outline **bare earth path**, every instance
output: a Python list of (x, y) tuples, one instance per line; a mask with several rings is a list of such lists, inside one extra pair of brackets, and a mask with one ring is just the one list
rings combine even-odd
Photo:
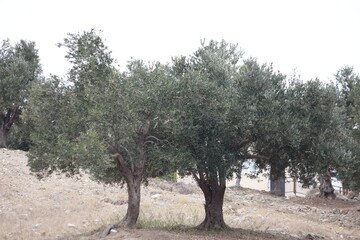
[[(235, 230), (228, 232), (199, 232), (192, 230), (181, 230), (185, 227), (175, 227), (176, 231), (169, 231), (163, 230), (172, 226), (185, 225), (190, 227), (200, 223), (203, 217), (203, 198), (199, 189), (192, 184), (178, 183), (169, 183), (157, 180), (152, 180), (149, 186), (142, 189), (142, 199), (141, 214), (139, 222), (141, 229), (118, 229), (116, 233), (112, 233), (104, 239), (155, 239), (159, 240), (168, 239), (260, 239), (360, 239), (360, 201), (329, 200), (300, 198), (288, 199), (273, 196), (267, 193), (247, 189), (227, 188), (224, 207), (225, 221)], [(0, 239), (30, 240), (35, 239), (75, 239), (79, 240), (92, 239), (98, 239), (98, 233), (88, 234), (94, 230), (116, 221), (124, 215), (126, 209), (127, 191), (117, 186), (104, 186), (93, 181), (86, 175), (73, 178), (67, 178), (63, 175), (55, 175), (50, 178), (40, 181), (30, 174), (26, 165), (27, 161), (26, 152), (0, 149)]]

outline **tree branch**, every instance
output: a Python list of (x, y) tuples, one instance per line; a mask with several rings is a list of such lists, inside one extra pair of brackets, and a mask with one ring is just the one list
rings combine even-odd
[(129, 179), (131, 174), (132, 174), (132, 171), (131, 171), (127, 168), (124, 160), (122, 156), (118, 153), (114, 154), (111, 154), (111, 157), (117, 160), (119, 164), (119, 168), (122, 173), (123, 174), (125, 178)]
[(251, 140), (250, 139), (246, 139), (242, 141), (241, 141), (238, 146), (240, 148), (244, 147), (245, 146), (251, 142)]
[(191, 173), (194, 178), (198, 184), (199, 186), (200, 184), (200, 180), (198, 176), (196, 175), (195, 171), (191, 171)]
[(121, 145), (118, 146), (123, 149), (127, 152), (127, 153), (129, 157), (130, 165), (131, 163), (131, 169), (133, 173), (134, 171), (134, 165), (132, 157), (128, 149), (125, 147)]
[(202, 172), (198, 170), (197, 172), (199, 173), (199, 178), (197, 175), (194, 170), (191, 172), (193, 176), (197, 182), (198, 185), (203, 192), (206, 196), (209, 194), (209, 190), (208, 188)]
[(117, 160), (117, 161), (119, 165), (119, 169), (124, 176), (124, 177), (129, 178), (129, 176), (133, 170), (133, 168), (131, 172), (126, 166), (126, 164), (123, 158), (120, 154), (118, 149), (110, 143), (108, 141), (104, 140), (104, 141), (108, 147), (110, 154), (111, 157)]
[[(145, 138), (147, 141), (151, 141), (149, 139), (153, 139), (159, 142), (162, 142), (162, 140), (159, 139), (154, 136), (151, 135), (151, 136), (148, 136)], [(151, 142), (152, 142), (152, 141)]]
[(108, 149), (111, 154), (115, 154), (119, 152), (119, 150), (113, 145), (108, 141), (106, 140), (104, 140), (105, 143), (108, 147)]

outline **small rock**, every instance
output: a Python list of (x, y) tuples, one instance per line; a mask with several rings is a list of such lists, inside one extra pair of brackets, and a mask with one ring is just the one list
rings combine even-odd
[(70, 228), (76, 228), (76, 226), (77, 225), (73, 224), (70, 223), (66, 225)]
[(235, 211), (239, 214), (241, 214), (245, 212), (245, 209), (244, 208), (240, 208)]
[(37, 228), (43, 224), (41, 223), (37, 223), (39, 224), (35, 224), (33, 227), (33, 228)]
[(326, 238), (317, 235), (309, 234), (303, 239), (306, 240), (313, 240), (324, 239)]
[(151, 196), (152, 199), (156, 199), (160, 197), (162, 195), (160, 194), (155, 194)]
[(83, 220), (82, 222), (84, 227), (88, 227), (90, 224), (88, 220)]
[(111, 229), (110, 232), (112, 233), (116, 233), (119, 232), (115, 229)]

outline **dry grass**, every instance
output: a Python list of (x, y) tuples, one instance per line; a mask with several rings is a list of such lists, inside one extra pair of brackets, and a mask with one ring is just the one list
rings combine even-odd
[[(96, 239), (95, 235), (89, 236), (85, 234), (117, 221), (125, 214), (127, 197), (126, 190), (115, 186), (104, 186), (90, 180), (88, 176), (71, 179), (58, 174), (41, 181), (30, 175), (26, 165), (26, 154), (21, 151), (12, 151), (0, 148), (0, 239), (59, 239), (65, 236), (79, 236), (75, 239)], [(304, 237), (308, 234), (322, 236), (326, 239), (360, 239), (360, 206), (359, 202), (325, 202), (319, 199), (307, 200), (298, 199), (288, 200), (257, 191), (246, 189), (235, 189), (227, 188), (224, 209), (225, 220), (230, 227), (243, 229), (221, 235), (221, 239), (240, 239), (292, 239)], [(152, 180), (149, 187), (142, 187), (142, 193), (141, 212), (139, 222), (140, 230), (121, 230), (116, 234), (112, 234), (106, 239), (184, 239), (184, 233), (187, 239), (218, 239), (218, 235), (207, 234), (188, 231), (184, 232), (184, 226), (189, 227), (195, 226), (201, 222), (204, 216), (203, 205), (204, 201), (201, 192), (195, 185), (180, 183), (169, 183), (157, 180)], [(275, 236), (252, 231), (262, 231), (286, 234), (287, 237)], [(181, 230), (182, 232), (166, 232), (170, 230)]]
[(86, 176), (79, 179), (69, 179), (61, 175), (55, 175), (50, 178), (40, 181), (30, 175), (26, 167), (26, 160), (25, 153), (20, 151), (12, 151), (1, 149), (0, 154), (1, 167), (0, 176), (1, 181), (0, 190), (1, 205), (0, 212), (0, 239), (40, 239), (43, 237), (55, 237), (70, 234), (76, 234), (97, 228), (110, 220), (116, 214), (123, 215), (127, 205), (120, 205), (112, 204), (111, 200), (122, 200), (126, 201), (127, 197), (126, 193), (123, 189), (116, 187), (105, 187), (97, 183), (92, 181)]

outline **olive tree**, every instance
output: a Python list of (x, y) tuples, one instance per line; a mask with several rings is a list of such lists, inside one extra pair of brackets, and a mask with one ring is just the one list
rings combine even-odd
[(353, 157), (351, 151), (350, 145), (349, 132), (346, 127), (346, 121), (345, 109), (339, 103), (339, 92), (333, 84), (325, 84), (316, 79), (304, 83), (299, 81), (294, 81), (289, 89), (289, 94), (291, 98), (290, 109), (293, 115), (297, 117), (298, 123), (299, 140), (295, 149), (292, 153), (290, 162), (293, 171), (304, 184), (308, 186), (319, 179), (321, 196), (335, 198), (334, 189), (331, 183), (331, 171), (341, 168), (344, 162)]
[[(203, 43), (201, 47), (191, 56), (174, 58), (173, 65), (173, 74), (177, 80), (177, 95), (173, 99), (174, 117), (170, 118), (168, 138), (171, 144), (177, 145), (177, 150), (182, 152), (183, 160), (178, 163), (179, 173), (183, 175), (192, 175), (203, 192), (205, 200), (205, 220), (197, 227), (205, 229), (228, 229), (223, 217), (223, 205), (227, 179), (232, 178), (241, 166), (244, 160), (249, 159), (269, 160), (271, 156), (262, 155), (255, 149), (257, 141), (263, 140), (262, 134), (270, 134), (270, 127), (275, 125), (279, 118), (271, 118), (277, 113), (272, 113), (275, 108), (280, 105), (283, 76), (273, 72), (271, 67), (259, 66), (253, 58), (241, 62), (242, 52), (238, 50), (237, 45), (221, 42), (211, 41), (207, 44)], [(267, 129), (266, 133), (262, 133), (262, 129)], [(271, 116), (266, 115), (270, 112)], [(279, 91), (275, 91), (277, 87)]]
[[(275, 180), (284, 176), (285, 170), (305, 183), (313, 182), (316, 176), (326, 173), (329, 168), (339, 167), (342, 161), (352, 156), (347, 147), (347, 132), (344, 127), (343, 108), (337, 104), (339, 96), (335, 86), (323, 84), (316, 79), (307, 83), (287, 81), (285, 76), (273, 70), (271, 65), (257, 63), (256, 59), (248, 59), (240, 62), (242, 54), (235, 45), (222, 42), (210, 41), (207, 45), (203, 43), (199, 50), (189, 57), (174, 58), (172, 68), (177, 84), (177, 95), (173, 99), (174, 117), (170, 118), (170, 129), (167, 135), (171, 143), (177, 146), (177, 150), (182, 152), (183, 160), (177, 164), (180, 174), (193, 176), (204, 194), (205, 200), (205, 219), (198, 227), (207, 229), (214, 228), (219, 229), (228, 228), (223, 218), (223, 205), (227, 179), (232, 177), (244, 160), (251, 159), (255, 162), (259, 170), (266, 170), (271, 166), (271, 178)], [(328, 181), (320, 186), (326, 190)]]
[[(123, 224), (132, 228), (136, 223), (140, 210), (140, 197), (141, 183), (147, 180), (148, 176), (161, 176), (171, 170), (171, 165), (166, 155), (161, 153), (161, 149), (165, 148), (165, 140), (159, 138), (158, 133), (166, 120), (165, 110), (167, 106), (172, 81), (167, 75), (167, 67), (160, 64), (147, 65), (140, 61), (129, 62), (127, 71), (119, 72), (114, 66), (110, 53), (100, 37), (94, 30), (80, 34), (70, 34), (60, 46), (66, 47), (68, 51), (66, 57), (73, 65), (69, 72), (69, 78), (64, 82), (55, 77), (39, 83), (33, 86), (29, 110), (26, 115), (34, 122), (34, 130), (32, 134), (33, 145), (30, 150), (29, 167), (41, 177), (50, 174), (54, 171), (61, 171), (72, 175), (78, 173), (80, 169), (86, 170), (98, 181), (110, 184), (125, 183), (128, 191), (128, 207), (126, 215), (117, 225)], [(109, 226), (108, 231), (115, 226)]]
[(28, 93), (29, 83), (38, 78), (41, 70), (40, 67), (38, 53), (34, 42), (29, 42), (22, 40), (14, 46), (11, 46), (9, 40), (2, 40), (0, 48), (0, 147), (6, 147), (8, 135), (14, 124), (19, 121), (19, 117), (28, 99)]
[(287, 151), (292, 144), (296, 141), (291, 132), (294, 127), (294, 119), (288, 111), (288, 101), (286, 91), (286, 79), (284, 75), (273, 70), (272, 65), (264, 64), (260, 64), (254, 59), (247, 59), (244, 63), (240, 70), (239, 76), (236, 80), (235, 88), (238, 97), (235, 107), (237, 114), (235, 121), (246, 123), (243, 127), (247, 132), (247, 145), (252, 154), (245, 154), (252, 158), (258, 168), (258, 174), (270, 168), (270, 178), (273, 183), (277, 183), (273, 189), (275, 193), (280, 194), (279, 184), (281, 179), (284, 178), (285, 169), (288, 165), (288, 158)]
[(343, 167), (338, 170), (339, 176), (343, 181), (344, 186), (350, 187), (353, 191), (360, 192), (360, 163), (359, 158), (360, 154), (359, 150), (360, 140), (360, 130), (359, 126), (360, 122), (360, 76), (355, 72), (353, 67), (346, 66), (337, 71), (335, 76), (335, 80), (338, 85), (340, 92), (340, 104), (345, 108), (346, 116), (346, 128), (350, 131), (351, 137), (351, 147), (353, 154), (353, 158), (349, 158), (344, 162)]

